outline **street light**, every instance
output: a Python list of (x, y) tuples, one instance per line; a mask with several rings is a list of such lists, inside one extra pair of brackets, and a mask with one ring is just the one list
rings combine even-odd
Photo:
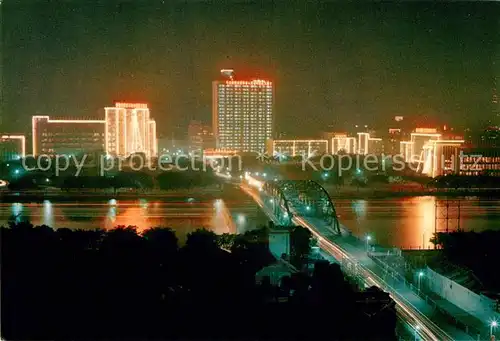
[(494, 320), (490, 322), (490, 337), (492, 337), (493, 336), (494, 330), (498, 326), (498, 322), (495, 320)]
[(420, 328), (419, 324), (418, 326), (417, 324), (415, 327), (415, 341), (417, 341), (417, 336), (418, 334), (417, 333)]
[(366, 250), (368, 253), (369, 249), (369, 243), (371, 240), (371, 236), (369, 235), (367, 235), (365, 239), (366, 239)]
[(424, 275), (423, 271), (419, 271), (418, 274), (418, 291), (420, 292), (421, 283), (421, 279)]

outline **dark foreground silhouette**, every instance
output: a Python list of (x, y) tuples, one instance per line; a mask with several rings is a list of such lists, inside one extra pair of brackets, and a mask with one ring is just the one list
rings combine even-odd
[(139, 235), (133, 227), (121, 227), (108, 231), (74, 231), (67, 229), (54, 230), (45, 226), (33, 228), (30, 224), (19, 224), (1, 229), (2, 251), (2, 338), (9, 340), (25, 340), (172, 339), (185, 340), (189, 339), (316, 340), (337, 340), (341, 339), (362, 340), (393, 340), (396, 320), (393, 302), (378, 291), (361, 293), (354, 291), (344, 278), (338, 266), (318, 262), (312, 275), (301, 274), (285, 277), (280, 287), (272, 286), (267, 279), (260, 285), (255, 284), (255, 272), (275, 261), (268, 249), (265, 228), (232, 238), (229, 252), (221, 248), (220, 237), (206, 230), (199, 230), (189, 235), (185, 245), (179, 249), (175, 234), (171, 229), (153, 228)]

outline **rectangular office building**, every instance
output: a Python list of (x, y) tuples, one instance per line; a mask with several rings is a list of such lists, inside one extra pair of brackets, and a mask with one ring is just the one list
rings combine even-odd
[(272, 82), (258, 79), (250, 80), (234, 80), (232, 70), (222, 70), (222, 73), (229, 79), (213, 81), (213, 127), (216, 140), (216, 147), (220, 149), (236, 150), (243, 152), (252, 152), (263, 153), (266, 148), (266, 141), (273, 137), (273, 111), (274, 91)]
[(101, 120), (80, 120), (52, 119), (48, 116), (32, 116), (32, 153), (36, 156), (44, 154), (49, 155), (77, 155), (85, 153), (101, 153), (105, 151), (105, 121)]

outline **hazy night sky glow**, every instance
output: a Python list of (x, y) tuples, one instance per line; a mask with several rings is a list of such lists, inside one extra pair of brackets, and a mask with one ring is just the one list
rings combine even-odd
[(63, 1), (50, 5), (41, 1), (20, 0), (3, 3), (3, 105), (4, 125), (1, 129), (28, 133), (31, 114), (80, 117), (104, 115), (99, 110), (117, 100), (144, 101), (149, 103), (160, 133), (170, 133), (173, 125), (186, 125), (191, 118), (211, 121), (211, 81), (219, 76), (219, 69), (233, 67), (238, 75), (253, 75), (274, 80), (276, 87), (276, 130), (293, 134), (316, 136), (330, 124), (341, 129), (346, 124), (384, 124), (394, 115), (422, 115), (447, 120), (452, 124), (463, 122), (473, 124), (489, 118), (492, 90), (496, 73), (493, 62), (499, 59), (499, 3), (448, 3), (414, 2), (403, 4), (344, 4), (336, 2), (317, 5), (303, 1), (264, 5), (237, 3), (216, 7), (200, 1), (186, 4), (173, 1), (129, 1), (116, 5), (116, 1)]

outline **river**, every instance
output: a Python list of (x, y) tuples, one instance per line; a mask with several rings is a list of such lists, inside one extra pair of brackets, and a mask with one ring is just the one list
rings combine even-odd
[[(29, 221), (37, 226), (43, 224), (57, 228), (66, 227), (75, 229), (110, 228), (119, 225), (135, 225), (140, 230), (153, 226), (166, 226), (174, 228), (182, 241), (186, 234), (198, 228), (207, 228), (219, 233), (244, 231), (267, 224), (268, 219), (254, 202), (237, 190), (231, 189), (216, 195), (191, 194), (190, 198), (184, 195), (163, 197), (158, 199), (119, 200), (72, 202), (59, 202), (55, 199), (38, 202), (17, 202), (0, 204), (0, 225), (7, 225), (9, 221)], [(358, 236), (363, 237), (369, 234), (375, 243), (385, 246), (393, 246), (403, 248), (429, 248), (433, 246), (429, 241), (435, 230), (441, 231), (461, 229), (480, 231), (488, 229), (500, 229), (500, 201), (472, 197), (449, 201), (429, 196), (385, 199), (333, 199), (340, 222)]]

